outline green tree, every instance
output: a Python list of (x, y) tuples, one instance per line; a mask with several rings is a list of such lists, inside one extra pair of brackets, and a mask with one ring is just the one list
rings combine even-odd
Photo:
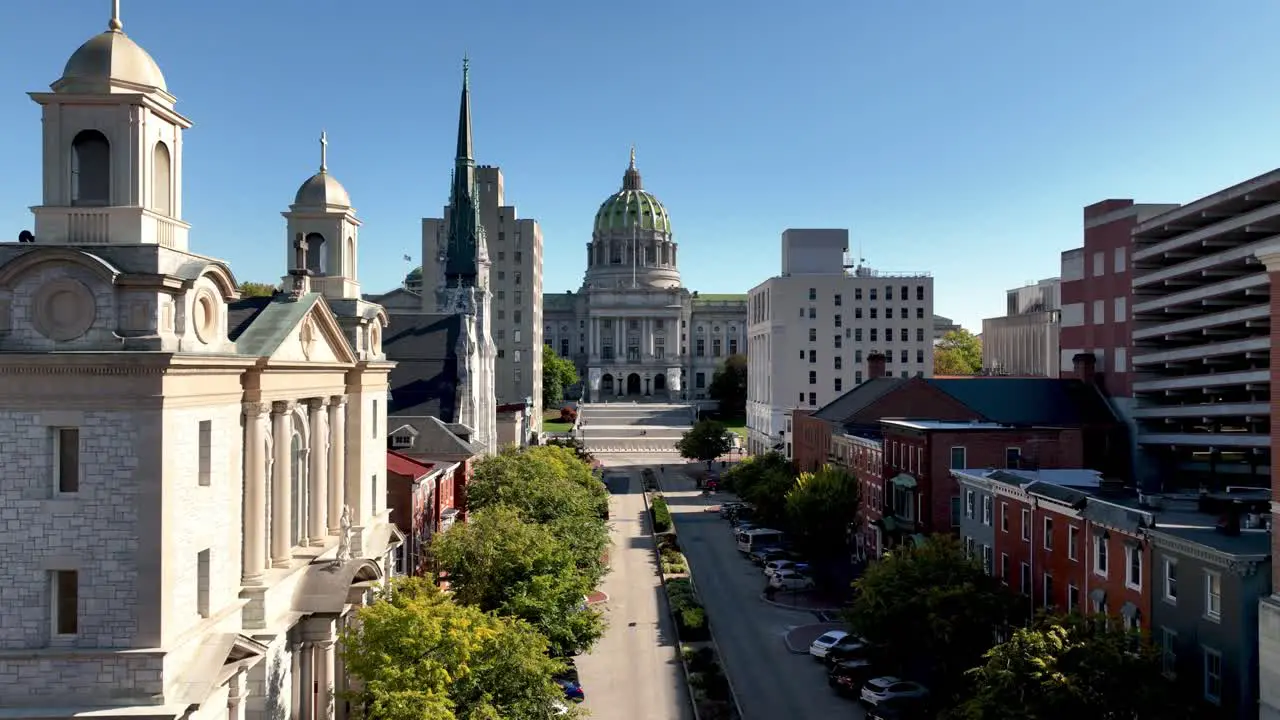
[(603, 633), (603, 622), (597, 610), (581, 607), (585, 597), (593, 588), (593, 579), (581, 572), (567, 543), (549, 526), (524, 521), (515, 507), (495, 506), (473, 513), (465, 524), (457, 525), (433, 538), (432, 549), (441, 569), (447, 573), (452, 592), (459, 602), (527, 621), (547, 638), (553, 650), (562, 655), (590, 647)]
[(974, 375), (982, 369), (982, 341), (966, 329), (958, 329), (946, 333), (934, 347), (934, 375)]
[(745, 418), (745, 407), (747, 396), (747, 375), (748, 361), (746, 356), (742, 354), (729, 355), (715, 372), (708, 390), (710, 397), (719, 402), (719, 411), (722, 418)]
[(260, 297), (272, 297), (276, 291), (276, 287), (272, 284), (253, 282), (242, 282), (239, 287), (239, 292), (243, 298)]
[(564, 694), (551, 679), (564, 665), (546, 656), (546, 642), (528, 623), (487, 614), (477, 608), (458, 605), (423, 578), (395, 578), (379, 593), (373, 603), (357, 610), (357, 620), (343, 631), (341, 646), (345, 669), (359, 681), (360, 688), (348, 694), (359, 715), (372, 720), (553, 720)]
[(683, 434), (676, 446), (682, 457), (705, 462), (712, 461), (729, 452), (733, 445), (731, 434), (725, 425), (715, 420), (703, 419)]
[(1016, 630), (1010, 639), (986, 652), (985, 663), (968, 671), (972, 694), (957, 711), (959, 720), (1077, 720), (1082, 717), (1103, 720), (1175, 720), (1192, 716), (1184, 696), (1163, 676), (1160, 655), (1137, 631), (1126, 631), (1112, 618), (1071, 616), (1042, 618), (1034, 627)]
[(966, 556), (957, 539), (937, 534), (919, 545), (907, 541), (867, 568), (865, 574), (854, 583), (855, 597), (846, 615), (854, 630), (878, 647), (884, 662), (893, 670), (926, 676), (938, 698), (948, 698), (966, 684), (962, 674), (977, 664), (993, 643), (995, 630), (1011, 616), (1014, 598), (995, 578), (987, 575), (979, 564)]
[(724, 476), (725, 489), (735, 493), (742, 499), (754, 505), (756, 509), (755, 519), (765, 526), (781, 528), (787, 524), (787, 495), (796, 482), (792, 464), (779, 452), (770, 452), (749, 457), (733, 466)]
[(543, 409), (560, 408), (564, 401), (564, 390), (577, 383), (579, 378), (576, 368), (570, 359), (559, 356), (549, 344), (544, 344), (542, 351), (542, 387)]
[(848, 526), (856, 520), (860, 499), (859, 484), (856, 478), (843, 470), (828, 465), (814, 473), (802, 473), (785, 496), (788, 528), (796, 539), (798, 547), (810, 558), (828, 560), (848, 556)]

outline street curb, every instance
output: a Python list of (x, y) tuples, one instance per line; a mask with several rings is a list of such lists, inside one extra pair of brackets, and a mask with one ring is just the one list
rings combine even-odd
[[(711, 645), (714, 651), (728, 686), (734, 709), (739, 720), (745, 717), (741, 709), (736, 689), (724, 663), (724, 656), (715, 638), (714, 623), (709, 612), (705, 614)], [(692, 564), (686, 559), (688, 573), (691, 583), (696, 591), (696, 580), (692, 568)], [(665, 492), (663, 485), (664, 475), (660, 473), (655, 476), (655, 483), (660, 492)], [(672, 517), (672, 528), (676, 530), (676, 518), (673, 512)], [(674, 623), (675, 619), (668, 601), (668, 608)], [(661, 574), (661, 558), (659, 555), (658, 560), (659, 573)], [(698, 715), (695, 702), (694, 714), (696, 719)], [(654, 550), (657, 554), (657, 546), (655, 540)], [(647, 507), (648, 501), (646, 496), (645, 501)], [(664, 579), (664, 594), (665, 592), (665, 577)], [(683, 657), (681, 663), (683, 668)]]
[(820, 613), (836, 613), (841, 612), (842, 608), (801, 607), (772, 600), (770, 600), (762, 593), (759, 597), (760, 601), (765, 603), (782, 609), (809, 614)]
[[(672, 631), (676, 637), (676, 644), (677, 662), (681, 668), (687, 691), (691, 709), (694, 720), (701, 720), (688, 668), (684, 660), (682, 644), (680, 640), (676, 617), (670, 601), (666, 586), (667, 579), (662, 570), (661, 556), (659, 551), (653, 526), (652, 513), (647, 492), (642, 488), (641, 494), (645, 509), (645, 529), (652, 544), (652, 549), (663, 594), (667, 602), (668, 615), (672, 624)], [(733, 693), (731, 684), (729, 692)], [(659, 483), (659, 492), (661, 487)]]
[(791, 643), (790, 638), (790, 632), (789, 632), (783, 636), (785, 648), (791, 653), (798, 655), (808, 655), (808, 649), (797, 650)]

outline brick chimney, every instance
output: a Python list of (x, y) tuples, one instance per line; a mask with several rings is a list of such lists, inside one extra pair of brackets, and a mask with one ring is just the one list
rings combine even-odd
[(868, 379), (874, 379), (886, 376), (886, 356), (880, 352), (874, 351), (867, 356), (868, 370)]
[(1073, 356), (1073, 368), (1075, 376), (1087, 384), (1091, 385), (1096, 383), (1096, 356), (1092, 353), (1078, 353)]

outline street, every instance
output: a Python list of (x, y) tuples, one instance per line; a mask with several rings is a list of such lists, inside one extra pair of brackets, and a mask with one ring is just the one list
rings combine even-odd
[(828, 687), (824, 666), (808, 656), (789, 653), (782, 638), (790, 628), (818, 622), (812, 612), (783, 609), (765, 603), (759, 598), (766, 581), (760, 569), (739, 555), (727, 522), (706, 509), (719, 503), (715, 497), (702, 497), (691, 480), (668, 468), (662, 483), (682, 547), (685, 553), (740, 706), (744, 720), (863, 718), (865, 713), (856, 702), (839, 697)]
[(637, 455), (598, 458), (606, 464), (606, 481), (612, 494), (610, 516), (612, 527), (611, 569), (600, 588), (609, 596), (604, 606), (608, 629), (592, 652), (576, 659), (586, 698), (585, 705), (596, 720), (692, 720), (692, 711), (675, 644), (675, 637), (655, 563), (653, 541), (649, 534), (639, 475), (640, 467), (661, 462), (661, 457)]

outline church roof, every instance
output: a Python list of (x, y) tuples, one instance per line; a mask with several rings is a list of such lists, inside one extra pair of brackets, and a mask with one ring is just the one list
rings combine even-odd
[(264, 357), (272, 354), (320, 299), (320, 293), (310, 293), (294, 301), (279, 301), (280, 296), (247, 298), (228, 304), (228, 336), (236, 345), (237, 352), (246, 355)]
[(457, 347), (463, 331), (463, 317), (455, 315), (421, 313), (397, 315), (396, 321), (383, 341), (383, 349), (389, 359), (398, 363), (389, 376), (390, 396), (387, 411), (390, 416), (433, 416), (447, 423), (456, 422), (459, 387), (459, 361)]
[(165, 79), (156, 61), (142, 48), (124, 33), (118, 15), (112, 15), (108, 30), (90, 38), (73, 53), (67, 62), (61, 77), (52, 87), (56, 93), (99, 93), (124, 92), (154, 89), (167, 92)]

